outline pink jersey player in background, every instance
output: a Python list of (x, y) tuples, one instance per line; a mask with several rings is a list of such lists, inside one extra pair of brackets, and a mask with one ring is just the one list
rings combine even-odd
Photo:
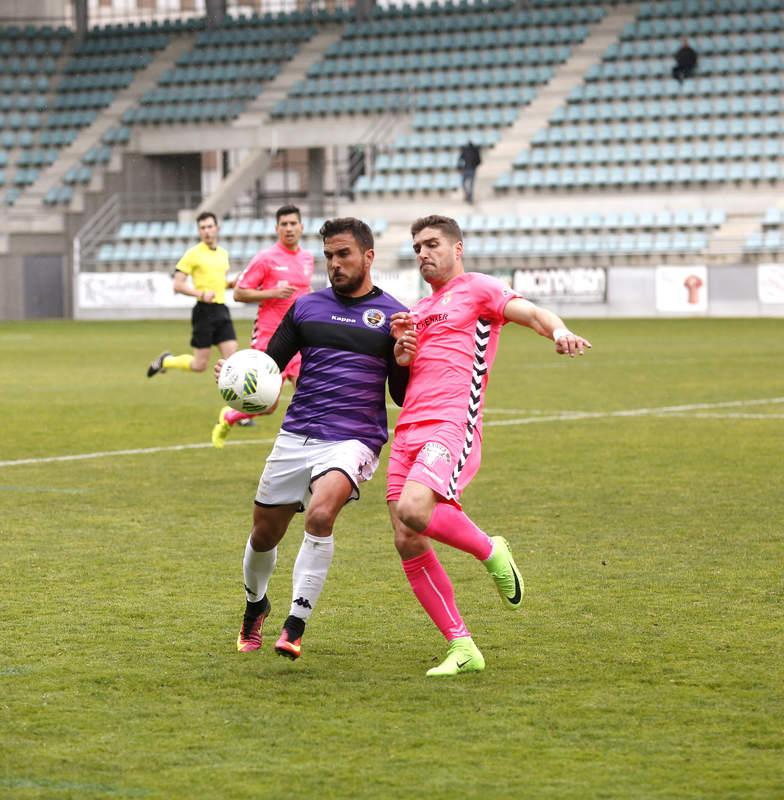
[[(292, 205), (284, 205), (276, 211), (276, 232), (279, 240), (271, 247), (260, 251), (254, 256), (236, 281), (233, 298), (239, 302), (258, 303), (258, 312), (251, 336), (251, 347), (264, 351), (270, 339), (285, 315), (298, 297), (309, 292), (314, 268), (314, 254), (299, 247), (303, 231), (300, 209)], [(218, 421), (212, 430), (212, 442), (215, 447), (222, 449), (231, 426), (256, 416), (234, 410), (227, 406), (221, 409)], [(289, 379), (295, 386), (300, 370), (301, 358), (298, 353), (290, 362), (282, 374), (283, 379)], [(276, 403), (262, 414), (270, 414), (276, 409)]]
[(483, 563), (493, 579), (505, 607), (514, 611), (522, 606), (523, 581), (505, 537), (487, 535), (461, 510), (460, 495), (480, 468), (483, 402), (502, 327), (509, 321), (527, 327), (554, 342), (557, 354), (582, 355), (591, 343), (569, 331), (560, 317), (529, 302), (494, 277), (464, 270), (462, 232), (454, 219), (435, 215), (416, 220), (410, 230), (421, 275), (433, 291), (410, 310), (392, 316), (396, 359), (401, 366), (410, 365), (409, 380), (402, 410), (395, 429), (389, 461), (387, 499), (403, 570), (418, 601), (449, 643), (446, 660), (426, 673), (431, 677), (483, 671), (485, 662), (457, 608), (453, 585), (431, 546), (432, 539), (468, 553)]

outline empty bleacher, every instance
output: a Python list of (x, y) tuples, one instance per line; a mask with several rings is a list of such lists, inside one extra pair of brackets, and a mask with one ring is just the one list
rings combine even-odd
[[(469, 138), (481, 148), (485, 168), (494, 158), (494, 170), (477, 196), (480, 213), (465, 216), (466, 246), (474, 264), (487, 269), (524, 265), (675, 263), (716, 254), (715, 237), (732, 212), (746, 219), (744, 228), (734, 219), (719, 236), (720, 243), (734, 240), (751, 262), (783, 251), (781, 224), (761, 215), (783, 178), (784, 13), (774, 0), (667, 0), (639, 3), (632, 23), (633, 6), (614, 2), (578, 3), (573, 0), (533, 0), (523, 6), (510, 0), (453, 1), (437, 5), (376, 8), (365, 21), (343, 11), (231, 17), (209, 31), (205, 19), (95, 28), (78, 48), (68, 29), (0, 29), (0, 190), (4, 201), (26, 213), (32, 201), (74, 212), (108, 185), (95, 177), (108, 170), (114, 175), (132, 138), (151, 154), (151, 141), (171, 136), (168, 125), (208, 130), (212, 137), (241, 113), (271, 109), (270, 127), (375, 126), (394, 116), (394, 136), (362, 141), (366, 171), (350, 186), (360, 209), (365, 202), (373, 215), (394, 216), (393, 262), (410, 203), (438, 198), (439, 209), (455, 216), (460, 211), (458, 153)], [(195, 239), (193, 225), (171, 221), (128, 225), (103, 241), (93, 256), (96, 269), (167, 269)], [(329, 37), (340, 36), (278, 102), (255, 102), (291, 59), (327, 22)], [(226, 218), (221, 235), (238, 265), (275, 237), (271, 221)], [(157, 69), (136, 83), (133, 104), (123, 112), (116, 104), (112, 118), (65, 155), (64, 150), (155, 60)], [(696, 76), (680, 84), (671, 77), (674, 53), (685, 35), (701, 56)], [(760, 191), (759, 205), (747, 212), (730, 203), (722, 211), (720, 190)], [(586, 213), (586, 197), (599, 193), (620, 195), (600, 213)], [(650, 211), (652, 200), (631, 201), (638, 190), (661, 193), (663, 206)], [(510, 125), (532, 120), (519, 143), (511, 141)], [(306, 246), (321, 249), (314, 227), (310, 226)], [(570, 63), (574, 51), (593, 33), (597, 33)], [(178, 37), (175, 47), (160, 59), (161, 49)], [(679, 203), (678, 194), (705, 194)], [(410, 261), (408, 241), (399, 256)]]
[(784, 210), (777, 207), (772, 207), (767, 209), (761, 223), (760, 228), (749, 236), (744, 245), (745, 255), (758, 258), (756, 260), (781, 260), (784, 255)]
[(306, 14), (229, 17), (216, 29), (200, 31), (192, 48), (180, 56), (175, 66), (163, 74), (157, 86), (143, 96), (138, 107), (130, 109), (122, 117), (123, 124), (187, 124), (228, 121), (239, 115), (247, 103), (262, 92), (265, 84), (276, 76), (284, 64), (295, 56), (301, 46), (317, 32), (313, 19)]
[(0, 145), (3, 157), (0, 186), (11, 186), (2, 198), (6, 205), (12, 205), (27, 187), (37, 179), (40, 170), (56, 159), (59, 143), (50, 136), (47, 115), (50, 108), (50, 97), (58, 80), (59, 63), (70, 43), (73, 34), (65, 27), (8, 26), (0, 29)]
[[(705, 2), (698, 0), (641, 3), (637, 17), (586, 74), (584, 82), (572, 92), (566, 104), (559, 107), (533, 139), (530, 147), (519, 153), (510, 170), (495, 181), (498, 192), (559, 191), (681, 187), (686, 188), (722, 184), (771, 184), (784, 178), (781, 163), (782, 68), (784, 64), (784, 20), (779, 3), (768, 0)], [(673, 56), (684, 36), (699, 54), (696, 76), (679, 84), (672, 76)]]
[[(465, 237), (465, 251), (472, 265), (490, 269), (496, 267), (567, 263), (575, 265), (650, 263), (676, 262), (682, 258), (690, 258), (705, 251), (712, 235), (725, 221), (726, 215), (722, 209), (714, 209), (608, 212), (540, 214), (536, 215), (470, 215), (457, 218)], [(399, 257), (402, 261), (411, 260), (411, 244), (407, 241), (400, 249)]]
[[(124, 222), (98, 247), (94, 255), (94, 268), (98, 271), (141, 271), (151, 269), (172, 268), (187, 249), (198, 243), (195, 224), (191, 222), (179, 222), (175, 220), (155, 220), (150, 221)], [(229, 218), (222, 221), (220, 228), (220, 244), (228, 250), (235, 271), (241, 269), (249, 259), (261, 249), (271, 246), (277, 240), (274, 215), (263, 218)], [(323, 247), (318, 231), (325, 219), (303, 217), (304, 233), (301, 246), (320, 254)], [(378, 219), (369, 222), (377, 238), (381, 237), (388, 226), (386, 220)]]
[[(5, 122), (12, 132), (18, 132), (15, 144), (24, 149), (15, 160), (16, 170), (13, 180), (16, 188), (21, 189), (34, 183), (40, 171), (57, 161), (62, 150), (74, 141), (82, 129), (92, 124), (120, 91), (130, 85), (137, 71), (148, 65), (169, 40), (168, 33), (141, 25), (126, 25), (92, 29), (78, 46), (73, 45), (73, 35), (66, 29), (31, 28), (28, 32), (39, 31), (37, 38), (31, 39), (33, 49), (44, 50), (35, 43), (47, 42), (47, 48), (41, 57), (41, 74), (25, 83), (32, 108), (23, 119), (10, 113)], [(45, 197), (46, 204), (69, 202), (71, 195), (67, 185), (90, 182), (91, 166), (106, 161), (106, 153), (92, 154), (86, 162), (69, 170), (62, 186), (53, 188)], [(13, 205), (22, 193), (18, 191), (4, 197), (6, 204)], [(10, 137), (3, 144), (11, 144)]]
[(360, 177), (354, 188), (359, 195), (416, 192), (445, 192), (456, 188), (456, 149), (470, 138), (489, 148), (498, 140), (498, 131), (512, 124), (525, 106), (536, 97), (538, 87), (552, 78), (554, 67), (568, 59), (572, 47), (584, 40), (591, 24), (601, 19), (605, 11), (598, 5), (520, 10), (507, 0), (493, 0), (483, 4), (447, 3), (438, 6), (437, 21), (430, 6), (377, 9), (371, 19), (346, 25), (342, 37), (272, 111), (273, 119), (343, 115), (400, 113), (411, 114), (411, 130), (423, 136), (455, 132), (457, 138), (442, 148), (438, 136), (431, 137), (425, 158), (411, 161), (410, 136), (393, 143), (368, 174)]

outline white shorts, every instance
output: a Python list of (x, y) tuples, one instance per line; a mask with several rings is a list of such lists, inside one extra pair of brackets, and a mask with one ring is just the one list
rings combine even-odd
[(299, 503), (302, 510), (307, 506), (311, 496), (311, 485), (316, 479), (333, 470), (337, 470), (346, 475), (353, 487), (350, 499), (359, 499), (359, 483), (372, 479), (378, 465), (378, 456), (366, 445), (358, 440), (326, 441), (280, 430), (261, 476), (255, 500), (258, 505), (273, 506)]

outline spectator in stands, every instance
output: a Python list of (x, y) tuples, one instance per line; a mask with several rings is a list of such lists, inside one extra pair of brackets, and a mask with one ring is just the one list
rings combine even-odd
[(692, 76), (697, 68), (698, 56), (696, 52), (689, 44), (688, 40), (684, 38), (681, 46), (675, 55), (676, 64), (672, 70), (672, 75), (681, 84), (684, 79)]
[(462, 174), (462, 184), (466, 203), (473, 203), (473, 197), (474, 183), (476, 171), (481, 162), (481, 157), (479, 148), (470, 140), (461, 149), (458, 161), (458, 168)]
[(217, 218), (212, 212), (206, 211), (197, 216), (197, 221), (200, 243), (187, 251), (176, 265), (173, 282), (173, 289), (175, 293), (195, 298), (197, 302), (192, 311), (192, 332), (191, 345), (194, 353), (175, 356), (167, 349), (151, 362), (147, 370), (147, 378), (171, 369), (201, 373), (207, 368), (212, 345), (217, 346), (222, 358), (227, 358), (237, 350), (237, 340), (230, 313), (225, 303), (225, 289), (234, 287), (234, 281), (229, 281), (227, 277), (230, 268), (228, 252), (217, 244), (219, 228)]

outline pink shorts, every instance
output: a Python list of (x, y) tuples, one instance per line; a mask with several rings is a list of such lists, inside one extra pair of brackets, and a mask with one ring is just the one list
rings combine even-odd
[(387, 474), (387, 501), (398, 501), (407, 479), (427, 486), (442, 498), (460, 508), (459, 497), (478, 471), (481, 460), (481, 436), (474, 431), (472, 439), (468, 435), (466, 423), (459, 424), (449, 421), (430, 421), (421, 423), (412, 423), (396, 428), (391, 449)]

